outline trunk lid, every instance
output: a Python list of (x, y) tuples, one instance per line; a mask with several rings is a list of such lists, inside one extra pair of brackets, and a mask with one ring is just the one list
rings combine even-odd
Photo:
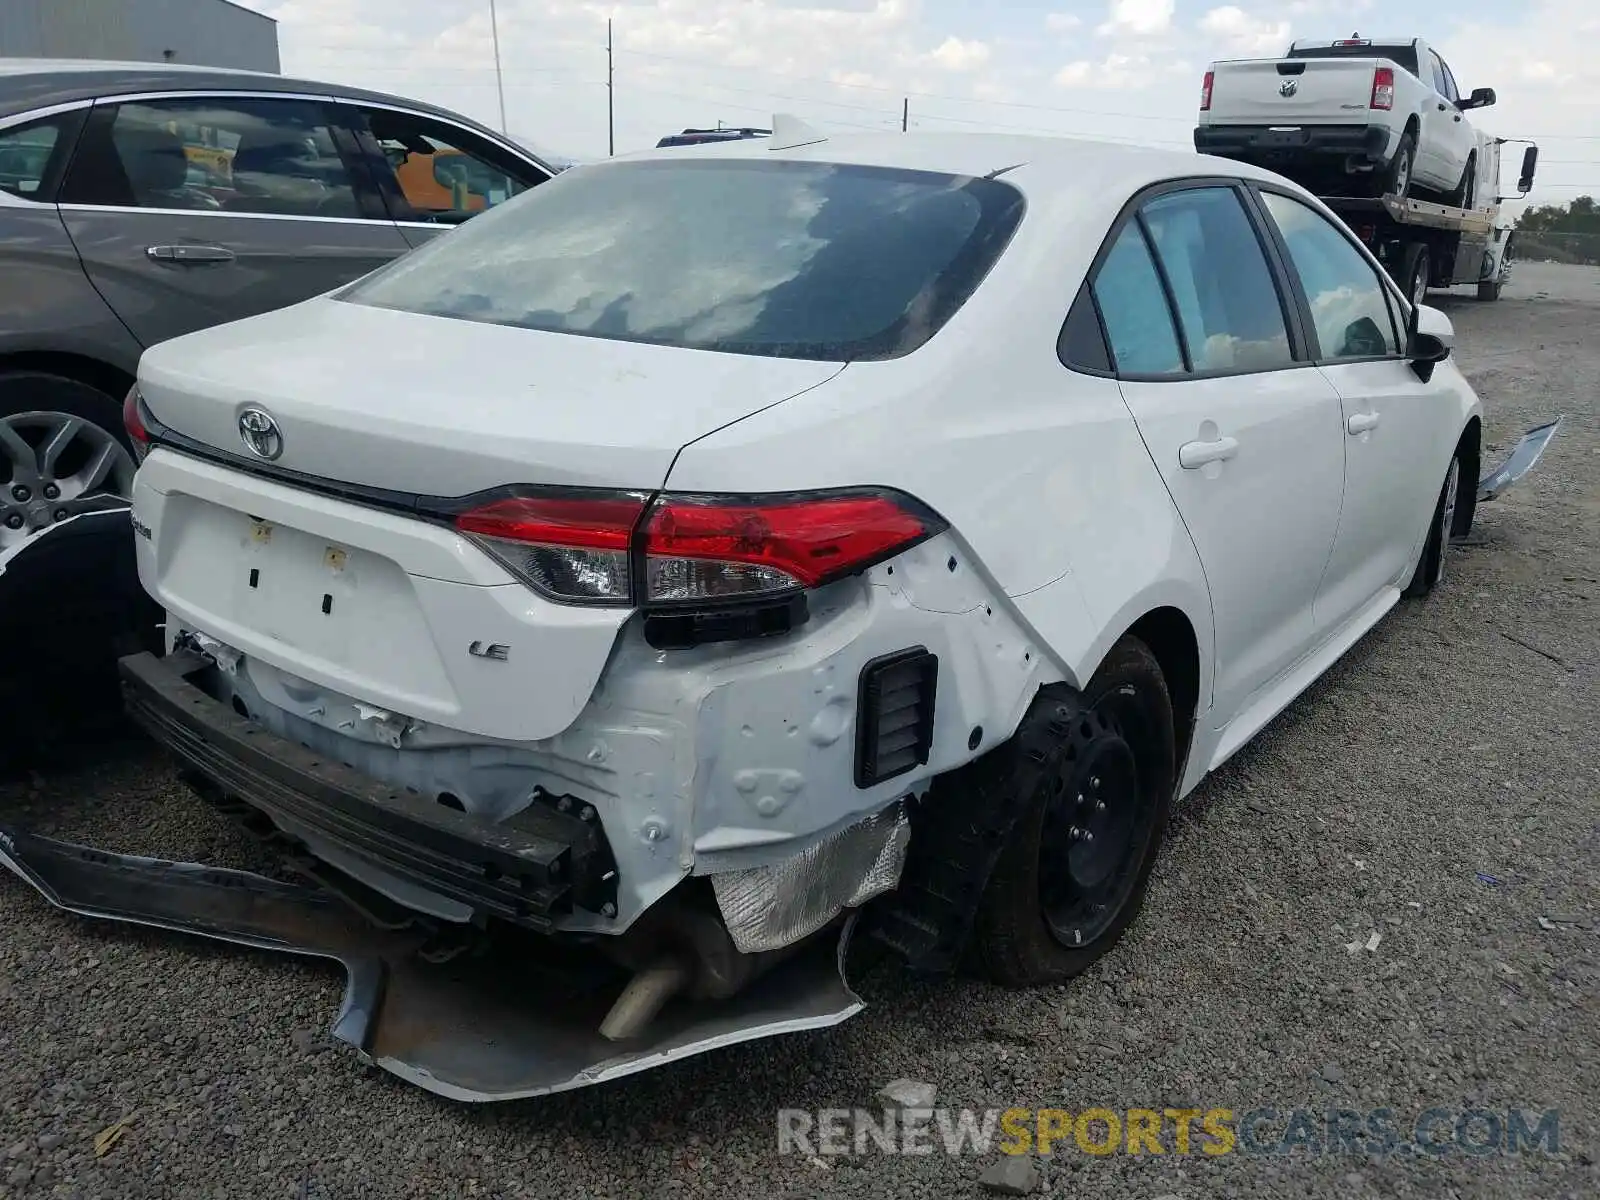
[(698, 437), (823, 382), (844, 369), (840, 363), (698, 351), (436, 317), (319, 298), (282, 310), (179, 338), (148, 349), (140, 364), (140, 388), (151, 414), (176, 432), (248, 459), (238, 426), (240, 412), (254, 405), (272, 415), (282, 436), (282, 453), (273, 465), (323, 479), (416, 494), (456, 496), (517, 482), (649, 489), (660, 485), (679, 448)]
[[(1211, 125), (1365, 124), (1370, 108), (1374, 69), (1388, 61), (1380, 58), (1342, 58), (1223, 61), (1214, 64), (1211, 106), (1205, 116)], [(1292, 83), (1288, 95), (1283, 92)]]
[[(342, 499), (335, 495), (157, 447), (135, 478), (133, 525), (141, 582), (181, 626), (217, 638), (232, 669), (249, 672), (258, 692), (284, 711), (358, 739), (543, 740), (565, 730), (584, 711), (630, 610), (554, 603), (516, 579), (477, 545), (444, 523)], [(410, 495), (457, 496), (518, 482), (653, 490), (685, 443), (835, 376), (842, 364), (685, 350), (422, 316), (322, 299), (156, 346), (140, 364), (140, 389), (154, 418), (176, 432), (253, 462), (239, 431), (239, 412), (254, 404), (270, 413), (282, 434), (282, 453), (272, 465), (324, 480)]]

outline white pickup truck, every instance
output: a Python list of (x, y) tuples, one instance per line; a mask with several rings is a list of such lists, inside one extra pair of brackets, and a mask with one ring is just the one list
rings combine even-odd
[(1367, 39), (1356, 36), (1331, 42), (1295, 41), (1283, 58), (1218, 61), (1205, 74), (1194, 141), (1198, 152), (1258, 163), (1325, 194), (1348, 194), (1355, 175), (1359, 190), (1406, 199), (1414, 185), (1457, 207), (1474, 208), (1493, 186), (1481, 178), (1477, 134), (1465, 113), (1495, 103), (1494, 89), (1480, 87), (1463, 97), (1446, 62), (1422, 39)]

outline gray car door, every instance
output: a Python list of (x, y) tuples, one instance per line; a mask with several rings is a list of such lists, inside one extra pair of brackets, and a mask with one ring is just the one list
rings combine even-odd
[(60, 193), (60, 212), (91, 281), (143, 345), (299, 302), (354, 280), (410, 248), (388, 215), (350, 129), (340, 124), (335, 106), (317, 99), (228, 93), (140, 98), (94, 106)]

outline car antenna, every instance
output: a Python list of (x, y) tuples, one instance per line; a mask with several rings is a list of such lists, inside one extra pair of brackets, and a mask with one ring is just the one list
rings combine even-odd
[(827, 136), (798, 118), (789, 114), (775, 113), (772, 124), (772, 132), (768, 145), (769, 150), (781, 150), (819, 143), (827, 140)]

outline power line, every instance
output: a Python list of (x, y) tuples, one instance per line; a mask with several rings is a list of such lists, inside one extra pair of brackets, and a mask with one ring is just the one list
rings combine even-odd
[[(703, 94), (694, 94), (634, 84), (630, 85), (632, 90), (651, 94), (695, 101), (699, 103), (715, 105), (736, 110), (771, 115), (771, 107), (736, 103)], [(890, 117), (885, 113), (883, 125), (872, 125), (830, 118), (827, 123), (854, 129), (878, 132), (890, 127)]]

